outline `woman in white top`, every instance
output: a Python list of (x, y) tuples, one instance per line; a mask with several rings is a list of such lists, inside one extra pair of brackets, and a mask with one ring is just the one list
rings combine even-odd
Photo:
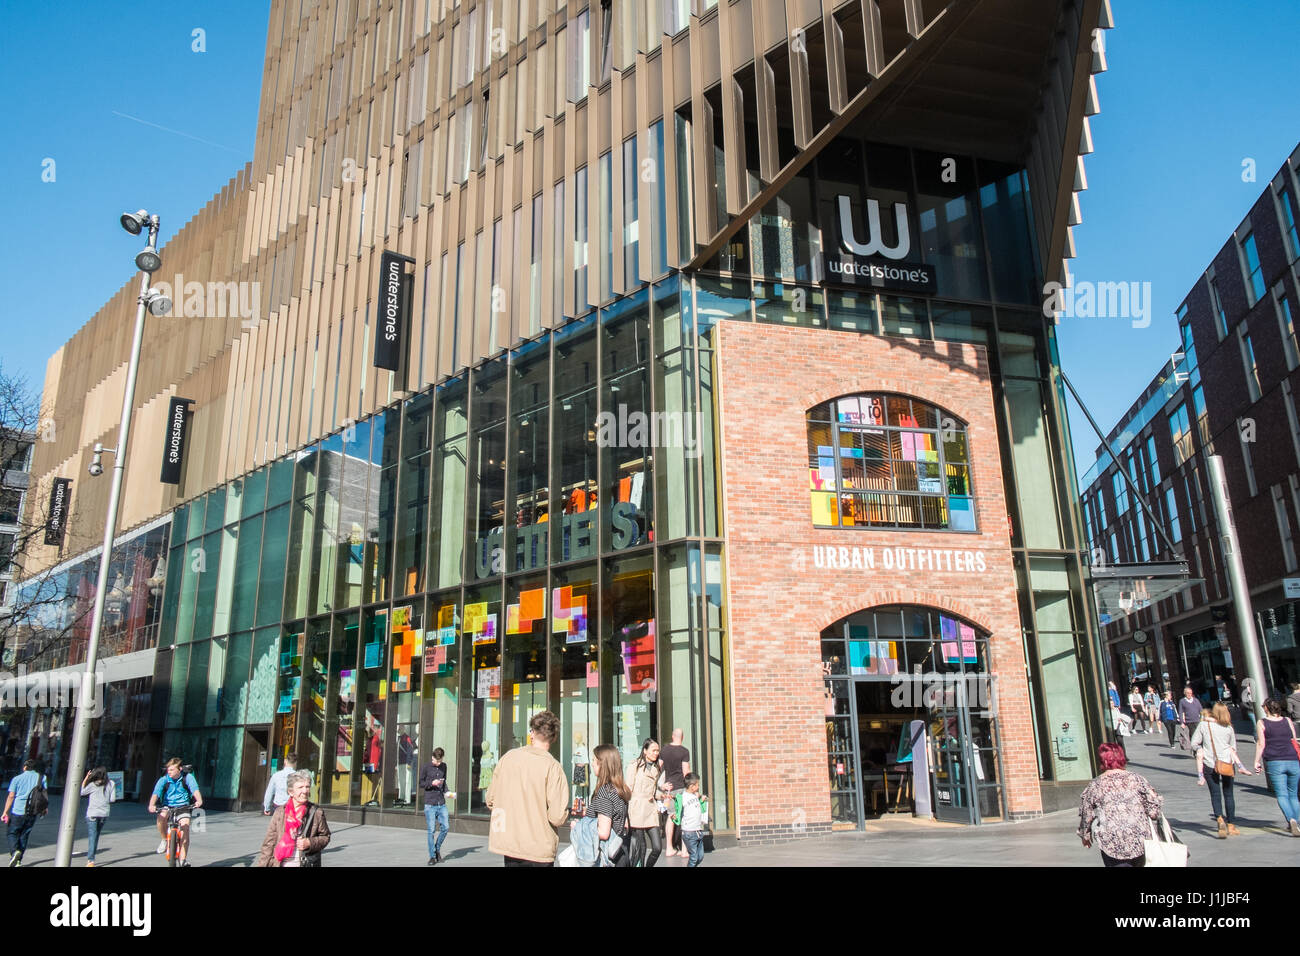
[(1144, 732), (1148, 729), (1145, 705), (1141, 691), (1137, 685), (1133, 685), (1128, 698), (1130, 710), (1134, 720), (1134, 732)]
[(1244, 775), (1252, 775), (1238, 757), (1235, 733), (1231, 725), (1231, 716), (1227, 706), (1220, 702), (1214, 704), (1208, 719), (1202, 718), (1191, 740), (1191, 747), (1197, 759), (1198, 771), (1198, 785), (1205, 786), (1208, 774), (1211, 801), (1218, 828), (1218, 837), (1222, 839), (1241, 833), (1234, 823), (1235, 807), (1233, 792), (1233, 766)]
[(89, 798), (86, 814), (89, 838), (89, 842), (86, 866), (94, 867), (99, 837), (110, 813), (110, 803), (116, 799), (115, 784), (108, 776), (106, 767), (100, 766), (90, 771), (83, 780), (80, 794)]

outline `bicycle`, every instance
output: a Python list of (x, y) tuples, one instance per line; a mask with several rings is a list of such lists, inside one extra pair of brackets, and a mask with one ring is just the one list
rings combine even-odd
[(167, 812), (166, 838), (166, 857), (169, 868), (175, 868), (178, 864), (178, 854), (180, 839), (180, 829), (179, 817), (181, 813), (192, 814), (197, 807), (192, 802), (187, 804), (174, 807), (160, 807), (157, 812)]

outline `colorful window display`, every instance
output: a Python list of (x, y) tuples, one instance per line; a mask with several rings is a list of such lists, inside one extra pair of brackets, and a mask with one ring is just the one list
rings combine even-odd
[(813, 524), (824, 527), (874, 527), (974, 531), (976, 525), (965, 424), (934, 407), (901, 395), (865, 394), (844, 397), (818, 405), (808, 413), (809, 489)]

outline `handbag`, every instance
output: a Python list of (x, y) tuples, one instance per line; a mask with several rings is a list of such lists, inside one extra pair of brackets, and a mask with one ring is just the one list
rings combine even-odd
[(1189, 852), (1187, 847), (1177, 838), (1162, 812), (1159, 818), (1159, 827), (1154, 820), (1150, 824), (1151, 838), (1144, 839), (1145, 867), (1187, 867)]
[(1297, 739), (1295, 727), (1294, 723), (1288, 718), (1288, 723), (1292, 732), (1292, 736), (1291, 743), (1297, 755), (1297, 758), (1300, 759), (1300, 740)]
[[(303, 867), (321, 867), (321, 858), (319, 853), (312, 854), (308, 851), (298, 850), (298, 866)], [(313, 805), (306, 818), (298, 831), (298, 836), (306, 838), (318, 808)]]
[(1213, 727), (1207, 724), (1206, 728), (1206, 732), (1210, 739), (1212, 749), (1212, 753), (1215, 761), (1214, 770), (1221, 777), (1233, 777), (1235, 774), (1235, 767), (1233, 763), (1229, 761), (1220, 761), (1217, 756), (1217, 748), (1215, 744), (1213, 732)]
[(714, 852), (714, 835), (710, 825), (705, 824), (701, 832), (702, 844), (704, 852)]

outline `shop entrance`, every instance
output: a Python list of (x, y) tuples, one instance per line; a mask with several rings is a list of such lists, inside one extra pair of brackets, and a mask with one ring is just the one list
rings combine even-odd
[(930, 812), (939, 820), (975, 824), (1002, 817), (1002, 798), (993, 704), (995, 680), (987, 667), (987, 638), (973, 627), (925, 608), (893, 607), (860, 612), (822, 632), (829, 779), (833, 828), (862, 829), (868, 821), (896, 813)]
[(261, 803), (270, 774), (269, 755), (270, 725), (246, 726), (243, 746), (238, 799), (241, 805), (251, 807)]

